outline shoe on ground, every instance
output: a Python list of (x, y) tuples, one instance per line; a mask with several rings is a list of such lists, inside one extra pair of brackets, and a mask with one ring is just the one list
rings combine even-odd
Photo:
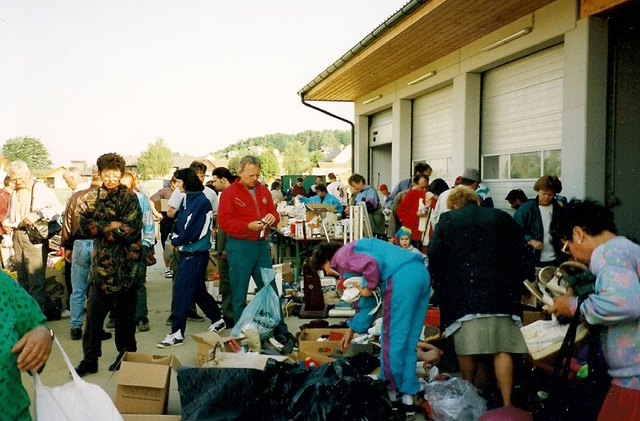
[(170, 315), (167, 319), (165, 325), (167, 326), (171, 326), (172, 324), (172, 316)]
[(112, 337), (112, 333), (104, 330), (101, 333), (101, 339), (102, 341), (111, 339)]
[(113, 319), (109, 319), (106, 326), (107, 329), (114, 330), (115, 328), (115, 320)]
[(173, 273), (172, 270), (168, 269), (166, 269), (165, 272), (165, 278), (169, 279), (173, 277)]
[(97, 373), (98, 369), (98, 365), (97, 361), (93, 361), (82, 360), (79, 364), (75, 369), (77, 373), (80, 377), (83, 377), (88, 374), (92, 374)]
[(71, 316), (71, 314), (69, 310), (63, 310), (60, 317), (64, 319), (65, 318), (70, 318)]
[(226, 325), (228, 329), (232, 329), (235, 325), (233, 318), (226, 318), (225, 316), (224, 320)]
[(226, 328), (226, 324), (225, 320), (222, 318), (210, 325), (208, 329), (209, 332), (219, 332), (225, 329)]
[(188, 314), (187, 319), (191, 321), (202, 322), (205, 320), (205, 317), (200, 315), (196, 312), (191, 312), (189, 313)]
[(145, 320), (139, 320), (137, 323), (138, 332), (146, 332), (150, 330), (149, 322)]
[(82, 337), (82, 329), (80, 328), (71, 328), (70, 332), (70, 336), (71, 340), (80, 340)]
[(183, 345), (184, 339), (179, 329), (177, 332), (168, 335), (160, 342), (157, 345), (158, 348), (168, 348)]
[(109, 366), (108, 370), (112, 372), (114, 371), (118, 371), (121, 365), (121, 362), (123, 358), (125, 353), (123, 352), (119, 352), (114, 362)]

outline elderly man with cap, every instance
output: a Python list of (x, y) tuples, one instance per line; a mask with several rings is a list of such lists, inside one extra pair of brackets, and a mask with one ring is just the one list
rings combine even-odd
[[(475, 191), (478, 197), (480, 206), (493, 208), (493, 202), (490, 193), (489, 188), (479, 182), (481, 179), (479, 170), (472, 168), (467, 168), (461, 177), (460, 181), (460, 185), (469, 187)], [(431, 224), (435, 227), (441, 214), (448, 211), (447, 202), (448, 197), (452, 190), (450, 189), (443, 192), (439, 197), (435, 207), (431, 214)]]

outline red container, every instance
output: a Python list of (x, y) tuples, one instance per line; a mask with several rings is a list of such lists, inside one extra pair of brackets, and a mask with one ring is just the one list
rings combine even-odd
[(440, 327), (440, 311), (438, 307), (430, 307), (427, 312), (425, 319), (424, 324), (428, 326)]

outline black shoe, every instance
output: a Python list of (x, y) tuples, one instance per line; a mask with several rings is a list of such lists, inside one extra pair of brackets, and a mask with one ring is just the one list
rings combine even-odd
[(71, 340), (80, 340), (82, 337), (82, 329), (80, 328), (71, 328), (70, 332), (70, 336)]
[(187, 316), (187, 319), (191, 321), (202, 322), (205, 320), (205, 317), (200, 315), (196, 312), (195, 311), (193, 312), (189, 312)]
[(114, 330), (115, 328), (115, 320), (113, 319), (109, 319), (106, 325), (106, 328), (110, 330)]
[(146, 332), (150, 330), (150, 328), (148, 320), (140, 319), (137, 323), (138, 332)]
[(122, 358), (123, 358), (125, 353), (124, 352), (120, 352), (122, 353), (119, 353), (114, 362), (109, 366), (108, 370), (113, 372), (119, 370), (121, 363)]
[(101, 339), (102, 341), (111, 339), (112, 337), (112, 333), (107, 331), (103, 330), (101, 334)]
[(96, 361), (92, 361), (82, 360), (76, 368), (75, 370), (80, 377), (83, 377), (88, 374), (92, 374), (97, 373), (98, 369), (98, 362)]
[(226, 318), (225, 316), (224, 320), (226, 324), (227, 329), (232, 329), (235, 325), (234, 319), (232, 318)]

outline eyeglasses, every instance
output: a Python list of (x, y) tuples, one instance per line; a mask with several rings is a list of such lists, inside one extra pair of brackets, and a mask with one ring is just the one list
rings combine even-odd
[(568, 255), (571, 255), (571, 253), (569, 249), (568, 248), (569, 240), (565, 240), (563, 241), (563, 245), (561, 251), (561, 252)]

